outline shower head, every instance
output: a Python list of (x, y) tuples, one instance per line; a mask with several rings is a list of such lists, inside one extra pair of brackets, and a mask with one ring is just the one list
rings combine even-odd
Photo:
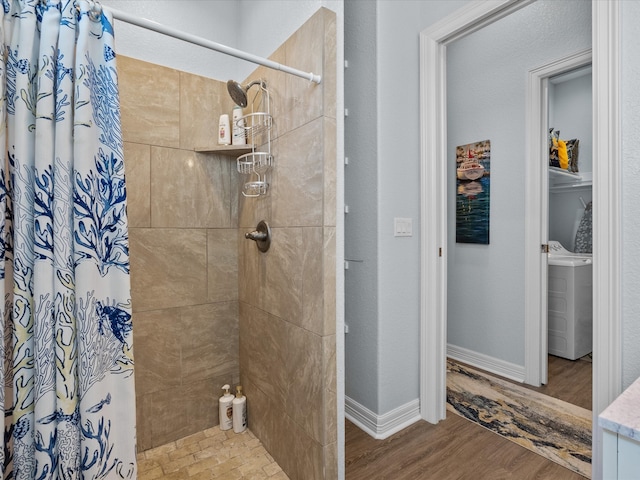
[(265, 83), (261, 80), (257, 80), (252, 82), (245, 86), (242, 86), (240, 83), (233, 80), (228, 80), (227, 85), (228, 92), (230, 96), (236, 104), (243, 108), (247, 107), (248, 103), (247, 94), (248, 90), (254, 85), (259, 85), (264, 88), (266, 87)]

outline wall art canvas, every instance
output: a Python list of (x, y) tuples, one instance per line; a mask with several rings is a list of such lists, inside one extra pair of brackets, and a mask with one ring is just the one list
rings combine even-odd
[(491, 155), (490, 140), (484, 140), (456, 147), (456, 243), (489, 244), (490, 198), (490, 163)]

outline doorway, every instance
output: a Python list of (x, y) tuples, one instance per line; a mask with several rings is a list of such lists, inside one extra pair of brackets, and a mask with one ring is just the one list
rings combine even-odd
[[(446, 343), (447, 253), (443, 247), (447, 245), (446, 196), (442, 187), (446, 184), (446, 47), (449, 43), (512, 13), (531, 3), (527, 0), (472, 4), (421, 33), (421, 202), (422, 206), (421, 231), (421, 416), (434, 424), (445, 418), (446, 366)], [(618, 198), (619, 146), (617, 116), (619, 107), (618, 90), (618, 2), (592, 2), (593, 39), (594, 111), (594, 158), (607, 158), (608, 162), (595, 162), (594, 177), (594, 234), (596, 238), (594, 256), (594, 337), (593, 410), (595, 416), (620, 393), (620, 352), (618, 336), (620, 321), (618, 240), (620, 236), (620, 215)], [(540, 204), (527, 214), (525, 243), (526, 247), (525, 267), (534, 292), (526, 292), (525, 304), (527, 314), (540, 316), (540, 296), (542, 276), (539, 236), (530, 234), (541, 229)], [(529, 188), (540, 190), (541, 179), (532, 162), (527, 162), (527, 175), (532, 179)], [(594, 473), (601, 469), (600, 445), (601, 439), (594, 431)], [(540, 351), (525, 351), (525, 366), (540, 361)], [(537, 331), (529, 333), (541, 336), (541, 328), (538, 321)]]
[[(562, 220), (565, 224), (571, 219), (567, 218), (576, 206), (579, 199), (584, 202), (584, 197), (588, 193), (587, 201), (591, 201), (593, 161), (590, 154), (592, 148), (582, 149), (589, 157), (587, 161), (589, 173), (571, 174), (548, 166), (549, 131), (555, 115), (551, 103), (555, 85), (581, 78), (592, 73), (592, 50), (588, 49), (556, 60), (529, 71), (527, 103), (528, 134), (532, 161), (532, 171), (538, 165), (538, 170), (533, 176), (540, 179), (539, 190), (531, 189), (531, 194), (528, 198), (527, 212), (534, 209), (534, 205), (540, 205), (541, 220), (539, 230), (530, 232), (532, 237), (538, 235), (537, 244), (548, 245), (550, 240), (561, 241), (573, 252), (573, 245), (569, 242), (573, 232), (571, 226), (556, 225)], [(535, 386), (548, 383), (548, 351), (559, 353), (562, 349), (554, 335), (549, 343), (548, 288), (548, 262), (547, 255), (542, 254), (540, 264), (540, 302), (539, 319), (532, 314), (526, 316), (526, 327), (529, 334), (525, 336), (526, 348), (532, 359), (538, 351), (539, 361), (533, 361), (525, 367), (525, 383)], [(553, 197), (561, 197), (566, 201), (571, 200), (576, 202), (575, 206), (558, 204), (560, 199)], [(593, 130), (590, 125), (583, 129), (583, 139)], [(593, 99), (591, 87), (589, 83), (589, 94)], [(559, 207), (569, 212), (557, 212)], [(581, 189), (585, 189), (585, 195), (580, 195)], [(549, 213), (555, 207), (555, 216)], [(591, 142), (585, 146), (591, 147)]]

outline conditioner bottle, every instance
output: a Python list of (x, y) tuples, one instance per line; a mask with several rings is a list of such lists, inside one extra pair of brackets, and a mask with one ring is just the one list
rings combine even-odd
[(223, 145), (230, 145), (231, 141), (230, 122), (228, 114), (221, 114), (219, 121), (218, 140), (218, 144)]
[(242, 386), (238, 385), (236, 388), (236, 396), (233, 400), (233, 429), (235, 433), (241, 433), (246, 429), (247, 425), (247, 421), (246, 398), (242, 393)]
[(233, 406), (234, 396), (230, 392), (230, 386), (226, 383), (222, 388), (224, 392), (223, 396), (219, 398), (219, 422), (221, 430), (228, 430), (232, 428), (233, 424)]

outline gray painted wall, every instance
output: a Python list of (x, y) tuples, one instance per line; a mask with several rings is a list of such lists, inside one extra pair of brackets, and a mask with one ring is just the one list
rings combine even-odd
[(622, 170), (621, 174), (622, 180), (622, 237), (621, 254), (622, 276), (622, 354), (623, 386), (626, 387), (640, 376), (640, 293), (640, 227), (637, 214), (640, 203), (640, 161), (638, 157), (640, 150), (640, 68), (640, 47), (637, 41), (640, 36), (640, 1), (622, 1), (621, 32), (622, 59), (621, 63), (622, 77), (621, 94)]
[[(524, 367), (525, 278), (524, 273), (525, 190), (526, 98), (528, 73), (531, 69), (591, 47), (591, 4), (582, 0), (546, 1), (540, 0), (454, 43), (447, 47), (447, 101), (449, 181), (448, 238), (448, 343)], [(455, 147), (487, 139), (491, 139), (490, 245), (456, 244), (455, 223), (456, 182), (455, 177)]]
[[(345, 203), (350, 207), (345, 219), (345, 257), (363, 261), (351, 262), (345, 276), (345, 321), (350, 331), (345, 337), (345, 389), (348, 397), (379, 415), (419, 398), (419, 230), (420, 194), (419, 171), (420, 154), (419, 131), (419, 32), (464, 5), (467, 1), (423, 1), (401, 0), (363, 1), (346, 0), (345, 5), (345, 59), (350, 63), (345, 72), (345, 107), (350, 111), (345, 123), (345, 155), (350, 159), (345, 171)], [(413, 218), (413, 237), (393, 237), (393, 217)]]
[[(332, 9), (342, 15), (342, 0), (298, 0), (294, 3), (286, 0), (217, 0), (213, 1), (191, 0), (153, 0), (105, 0), (100, 2), (105, 6), (120, 10), (211, 41), (265, 58), (272, 54), (290, 35), (322, 6)], [(116, 32), (116, 47), (119, 54), (215, 79), (224, 80), (231, 78), (243, 80), (256, 68), (255, 64), (137, 27), (118, 21), (115, 26)]]
[(346, 395), (373, 411), (378, 411), (378, 376), (380, 368), (379, 342), (378, 267), (378, 224), (376, 204), (378, 197), (378, 168), (377, 129), (378, 119), (377, 102), (378, 94), (377, 75), (377, 57), (376, 2), (346, 2), (345, 7), (345, 35), (345, 58), (349, 66), (345, 70), (345, 108), (349, 110), (345, 121), (345, 155), (349, 161), (345, 169), (345, 203), (349, 208), (349, 213), (345, 215), (345, 258), (349, 263), (349, 268), (345, 272), (345, 322), (350, 332), (345, 335), (345, 385)]
[[(377, 217), (377, 280), (353, 297), (347, 284), (347, 324), (361, 311), (371, 318), (369, 326), (373, 334), (366, 336), (353, 328), (347, 336), (347, 364), (346, 387), (348, 396), (379, 414), (383, 414), (418, 397), (419, 367), (419, 234), (419, 106), (417, 97), (419, 77), (419, 32), (469, 2), (440, 0), (424, 2), (377, 0), (375, 54), (377, 95), (373, 97), (372, 90), (345, 88), (350, 92), (360, 92), (360, 100), (346, 96), (346, 105), (351, 110), (359, 100), (375, 104), (377, 121), (366, 136), (355, 138), (346, 132), (347, 151), (357, 152), (359, 148), (375, 144), (375, 160), (369, 165), (377, 170), (376, 199), (368, 204), (367, 214)], [(623, 386), (627, 386), (640, 375), (640, 294), (640, 225), (636, 213), (640, 204), (640, 161), (636, 158), (640, 148), (640, 50), (636, 40), (640, 37), (640, 2), (623, 0), (621, 37), (622, 53), (622, 192), (622, 304)], [(407, 239), (392, 237), (392, 220), (394, 216), (413, 216), (414, 237)], [(357, 7), (364, 2), (346, 1), (345, 6), (345, 27), (346, 35), (358, 28)], [(349, 285), (366, 283), (365, 273), (350, 269), (347, 273)], [(354, 176), (345, 186), (347, 195), (357, 196), (358, 189), (364, 188)], [(364, 61), (365, 57), (347, 47), (349, 63)], [(366, 375), (366, 383), (374, 382), (375, 387), (360, 388), (355, 380)], [(359, 212), (352, 210), (346, 217), (346, 229)], [(375, 401), (368, 398), (372, 388), (379, 392)], [(346, 249), (357, 248), (347, 237)], [(521, 360), (521, 356), (511, 352), (509, 358)], [(362, 335), (361, 341), (351, 340), (356, 335)], [(374, 361), (359, 361), (373, 357)]]
[[(224, 0), (213, 2), (203, 2), (196, 0), (183, 0), (177, 5), (174, 0), (156, 0), (152, 2), (144, 0), (103, 0), (103, 5), (183, 31), (225, 45), (237, 48), (240, 13), (237, 3), (233, 0)], [(212, 78), (225, 79), (235, 76), (244, 66), (244, 62), (229, 56), (181, 41), (116, 20), (114, 27), (116, 52), (122, 55)]]

